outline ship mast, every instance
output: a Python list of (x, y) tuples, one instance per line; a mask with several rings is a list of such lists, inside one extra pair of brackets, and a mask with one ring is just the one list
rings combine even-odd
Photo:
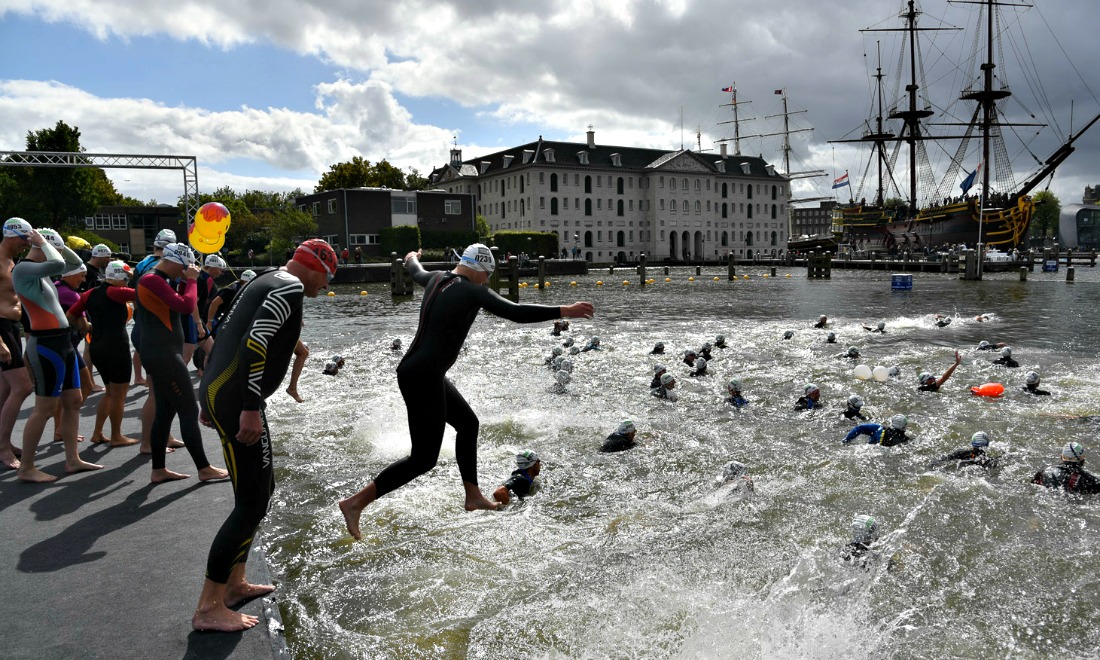
[[(733, 121), (718, 122), (719, 125), (732, 123), (734, 126), (734, 155), (741, 156), (740, 140), (741, 142), (740, 127), (739, 109), (739, 105), (751, 103), (751, 101), (738, 101), (736, 86), (735, 84), (731, 86), (731, 103), (722, 105), (732, 106), (734, 117)], [(729, 138), (724, 138), (717, 141), (720, 142), (728, 142)], [(746, 120), (753, 120), (756, 118), (749, 118)]]

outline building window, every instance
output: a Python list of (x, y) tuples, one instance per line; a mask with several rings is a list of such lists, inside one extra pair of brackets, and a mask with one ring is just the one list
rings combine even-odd
[(597, 199), (597, 209), (600, 210), (602, 209), (602, 199), (598, 198)]
[(747, 231), (745, 238), (745, 244), (748, 248), (753, 246), (753, 231)]
[(591, 194), (592, 190), (592, 177), (586, 175), (584, 182), (584, 192), (587, 194)]
[(752, 199), (753, 195), (753, 187), (751, 184), (748, 186), (747, 197), (748, 199)]
[(337, 199), (328, 199), (327, 202), (327, 211), (330, 215), (336, 213), (337, 207)]
[(116, 214), (111, 216), (111, 228), (117, 230), (123, 230), (127, 229), (127, 218), (125, 214)]
[(677, 185), (676, 180), (674, 177), (670, 177), (669, 182), (669, 186), (670, 190), (675, 190), (677, 189)]
[(96, 214), (95, 219), (95, 228), (98, 230), (109, 230), (111, 227), (111, 220), (109, 214)]
[(461, 215), (462, 211), (461, 206), (461, 200), (444, 200), (444, 213), (447, 215)]
[(753, 216), (753, 209), (751, 204), (750, 203), (747, 209), (747, 217), (751, 219)]
[(665, 201), (663, 198), (659, 200), (659, 209), (662, 211), (666, 210), (665, 209)]
[(417, 211), (416, 197), (391, 197), (391, 212), (394, 214), (411, 214), (415, 215)]
[(723, 182), (721, 188), (721, 197), (723, 198), (727, 198), (728, 187), (727, 183)]
[(727, 218), (728, 216), (727, 207), (727, 203), (722, 203), (721, 208), (721, 217), (723, 218)]
[(620, 176), (617, 181), (617, 194), (624, 194), (624, 179)]
[(550, 215), (558, 215), (558, 198), (552, 196), (550, 204)]
[(311, 213), (314, 217), (319, 216), (320, 212), (320, 202), (318, 201), (312, 202)]
[(685, 199), (685, 200), (682, 201), (682, 210), (684, 214), (685, 214), (689, 213), (690, 209), (689, 201)]
[(563, 196), (562, 201), (562, 208), (564, 209), (568, 209), (568, 198)]
[(777, 197), (777, 186), (773, 185), (771, 188), (771, 199), (776, 201)]
[(688, 180), (685, 176), (682, 180), (682, 187), (686, 192), (689, 188), (689, 185)]
[(695, 204), (695, 209), (694, 209), (696, 214), (701, 214), (702, 208), (700, 200), (696, 200), (694, 204)]
[(617, 215), (620, 216), (624, 216), (624, 201), (622, 200), (618, 200), (617, 209)]
[(777, 205), (773, 204), (772, 206), (771, 204), (771, 218), (776, 220), (777, 216)]
[(701, 180), (699, 179), (695, 179), (695, 188), (696, 192), (702, 191), (701, 190)]
[(550, 180), (550, 192), (558, 192), (558, 178), (557, 173), (551, 173)]
[(585, 200), (584, 212), (585, 216), (592, 216), (592, 203), (590, 198)]

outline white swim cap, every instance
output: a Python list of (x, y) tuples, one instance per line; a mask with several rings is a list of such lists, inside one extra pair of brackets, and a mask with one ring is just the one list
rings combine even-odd
[(622, 420), (616, 430), (616, 434), (628, 434), (637, 430), (632, 420)]
[(130, 266), (121, 260), (115, 260), (108, 263), (104, 271), (104, 278), (108, 280), (117, 281), (128, 281), (132, 273)]
[(338, 367), (337, 363), (330, 360), (325, 363), (324, 368), (324, 372), (327, 374), (333, 374), (337, 371)]
[(885, 322), (880, 321), (877, 325), (877, 329), (879, 330), (883, 330), (885, 326)]
[(54, 247), (59, 249), (64, 247), (64, 241), (58, 232), (50, 228), (43, 228), (39, 230), (39, 234), (43, 236), (46, 240), (49, 243)]
[(180, 264), (186, 267), (195, 263), (194, 255), (191, 249), (186, 245), (182, 243), (171, 243), (163, 247), (162, 259), (175, 263)]
[(495, 260), (490, 249), (486, 246), (479, 243), (474, 243), (466, 248), (461, 257), (461, 265), (465, 266), (474, 270), (491, 274), (495, 269)]
[(892, 377), (898, 377), (900, 374), (900, 367), (896, 366), (893, 366), (888, 368), (888, 375)]
[(937, 380), (934, 375), (927, 372), (921, 372), (918, 376), (918, 380), (921, 385), (929, 384)]
[(241, 282), (247, 283), (253, 280), (257, 275), (254, 270), (249, 269), (242, 272), (240, 278)]
[(891, 419), (891, 427), (898, 430), (902, 430), (906, 428), (908, 420), (906, 416), (902, 414), (895, 414)]
[(1065, 445), (1061, 452), (1061, 457), (1064, 462), (1080, 463), (1084, 461), (1085, 451), (1084, 447), (1079, 442), (1070, 442)]
[(111, 257), (112, 253), (111, 249), (106, 245), (101, 243), (94, 246), (91, 251), (91, 257), (94, 258), (107, 257)]
[(27, 221), (18, 217), (13, 217), (5, 221), (3, 228), (3, 234), (4, 238), (16, 237), (25, 238), (33, 229), (32, 225)]
[(660, 380), (660, 384), (667, 387), (668, 384), (675, 382), (675, 378), (671, 373), (666, 373), (661, 375)]
[(819, 323), (828, 321), (827, 320), (827, 316), (823, 315), (820, 315), (818, 319), (818, 321)]
[(574, 367), (573, 361), (566, 358), (561, 361), (560, 366), (560, 370), (567, 372), (572, 372)]
[(860, 410), (864, 404), (864, 401), (862, 397), (858, 395), (851, 395), (848, 399), (848, 405), (856, 410)]
[(87, 267), (83, 262), (78, 265), (62, 273), (62, 277), (67, 277), (87, 272)]
[(1040, 378), (1039, 374), (1035, 371), (1029, 371), (1026, 375), (1026, 379), (1025, 381), (1027, 385), (1038, 385), (1040, 382)]
[(976, 448), (981, 447), (987, 447), (990, 443), (990, 439), (987, 433), (983, 431), (978, 431), (973, 434), (971, 438), (971, 445)]
[(515, 460), (518, 468), (521, 469), (527, 469), (533, 466), (540, 461), (540, 458), (536, 452), (532, 450), (525, 450), (516, 454)]
[(204, 263), (205, 267), (225, 269), (227, 266), (226, 262), (218, 254), (214, 253), (206, 256)]
[(813, 383), (807, 383), (804, 387), (804, 393), (808, 395), (815, 391), (819, 391), (819, 387)]
[(155, 237), (153, 244), (155, 248), (163, 248), (170, 244), (176, 243), (177, 240), (174, 231), (170, 229), (161, 229)]
[(1006, 358), (1011, 357), (1012, 353), (1012, 348), (1007, 346), (1006, 346), (1001, 349), (1001, 355)]
[(706, 368), (708, 362), (704, 358), (700, 357), (695, 361), (695, 365), (698, 370), (702, 370)]
[(990, 343), (985, 340), (981, 340), (983, 341), (980, 341), (977, 347), (980, 350), (986, 349), (990, 347)]
[(662, 364), (654, 364), (653, 370), (655, 375), (661, 374), (667, 370), (666, 366)]
[(860, 352), (858, 348), (854, 346), (850, 346), (847, 351), (847, 355), (850, 356), (855, 357), (860, 355)]
[(861, 514), (854, 517), (851, 523), (851, 533), (853, 542), (858, 543), (867, 544), (875, 541), (878, 537), (878, 525), (874, 518), (868, 515)]
[(728, 388), (732, 391), (740, 392), (742, 388), (742, 381), (736, 378), (731, 378), (727, 384)]
[(746, 465), (738, 461), (731, 461), (722, 466), (722, 477), (724, 481), (731, 481), (747, 474), (748, 473), (748, 469)]

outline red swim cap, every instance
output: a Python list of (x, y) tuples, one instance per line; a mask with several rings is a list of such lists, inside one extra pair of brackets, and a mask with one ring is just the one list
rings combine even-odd
[(331, 246), (322, 239), (308, 239), (298, 246), (294, 253), (292, 260), (298, 262), (314, 271), (326, 273), (328, 280), (332, 280), (335, 274), (337, 266), (337, 255)]

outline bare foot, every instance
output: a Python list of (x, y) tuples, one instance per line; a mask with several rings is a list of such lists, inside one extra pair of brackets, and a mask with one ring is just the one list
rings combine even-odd
[(13, 451), (10, 449), (0, 449), (0, 465), (8, 469), (18, 469), (20, 466), (20, 462)]
[(499, 509), (501, 505), (486, 498), (480, 492), (475, 496), (467, 496), (464, 507), (466, 511), (485, 510), (495, 510)]
[(170, 437), (167, 446), (169, 449), (173, 449), (178, 448), (186, 446), (181, 440), (174, 438)]
[(85, 471), (91, 471), (103, 469), (103, 465), (94, 464), (82, 460), (78, 460), (74, 463), (65, 462), (65, 474), (72, 474)]
[(306, 401), (298, 392), (296, 388), (287, 387), (286, 391), (289, 395), (299, 403)]
[(106, 388), (101, 385), (95, 384), (92, 385), (91, 392), (94, 393), (101, 392), (105, 391)]
[(338, 505), (345, 519), (346, 528), (351, 536), (357, 540), (361, 540), (360, 521), (360, 516), (363, 509), (354, 506), (351, 502), (350, 498), (339, 501)]
[(215, 480), (220, 480), (228, 478), (228, 474), (227, 470), (210, 466), (208, 466), (199, 470), (199, 480), (205, 482)]
[(132, 384), (132, 385), (137, 386), (143, 386), (147, 385), (147, 381), (144, 379), (135, 379)]
[(113, 437), (110, 441), (110, 447), (128, 446), (138, 444), (141, 440), (121, 435), (117, 437)]
[(21, 467), (17, 472), (17, 476), (20, 481), (32, 483), (49, 483), (57, 480), (57, 478), (32, 467), (25, 469)]
[(231, 608), (239, 604), (265, 595), (274, 591), (275, 587), (272, 585), (257, 585), (245, 582), (237, 585), (227, 586), (224, 600), (226, 607)]
[(186, 479), (190, 478), (190, 475), (174, 472), (165, 468), (163, 469), (156, 469), (152, 470), (150, 483), (161, 483), (169, 481)]
[[(152, 451), (151, 447), (144, 445), (142, 445), (139, 450), (139, 454), (151, 455)], [(176, 449), (170, 446), (165, 449), (166, 453), (173, 453)]]
[(192, 619), (192, 628), (197, 631), (215, 631), (232, 632), (244, 630), (254, 627), (259, 622), (257, 617), (232, 611), (224, 606), (204, 611), (196, 610)]
[(91, 444), (99, 444), (106, 443), (110, 440), (101, 432), (97, 434), (94, 434), (90, 440)]
[[(55, 434), (53, 441), (56, 442), (60, 442), (64, 439), (59, 435)], [(78, 442), (83, 442), (87, 438), (83, 435), (78, 434), (77, 438)]]

